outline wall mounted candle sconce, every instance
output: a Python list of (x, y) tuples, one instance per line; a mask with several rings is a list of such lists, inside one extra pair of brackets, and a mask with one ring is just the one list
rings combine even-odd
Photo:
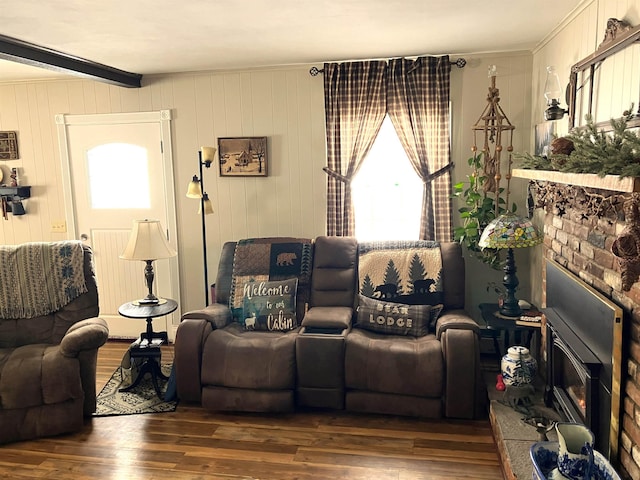
[(547, 73), (544, 90), (544, 94), (547, 104), (547, 108), (544, 113), (545, 120), (559, 120), (563, 118), (566, 113), (567, 115), (569, 111), (560, 107), (560, 100), (562, 93), (559, 77), (554, 66), (547, 66)]

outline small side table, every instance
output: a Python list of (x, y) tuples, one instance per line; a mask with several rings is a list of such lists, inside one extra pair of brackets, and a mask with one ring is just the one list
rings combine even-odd
[(144, 362), (140, 368), (137, 376), (133, 383), (127, 387), (120, 389), (121, 392), (127, 392), (137, 387), (146, 374), (150, 372), (153, 385), (157, 395), (163, 397), (158, 382), (158, 377), (168, 381), (168, 377), (163, 374), (160, 367), (161, 351), (161, 346), (168, 342), (167, 332), (153, 332), (152, 319), (170, 314), (177, 309), (177, 302), (170, 299), (161, 299), (159, 304), (141, 304), (135, 301), (121, 305), (118, 310), (119, 314), (127, 318), (140, 319), (147, 319), (146, 331), (141, 333), (139, 339), (130, 346), (130, 358), (145, 358)]
[[(510, 345), (510, 341), (511, 335), (516, 343), (522, 345), (522, 341), (531, 351), (531, 345), (532, 341), (536, 336), (539, 345), (541, 333), (541, 323), (533, 323), (526, 325), (516, 323), (516, 319), (502, 317), (498, 314), (499, 306), (497, 303), (482, 303), (479, 305), (485, 325), (486, 332), (493, 338), (494, 346), (501, 357), (505, 354)], [(500, 349), (497, 337), (504, 332), (504, 348)], [(536, 357), (535, 351), (531, 353)]]

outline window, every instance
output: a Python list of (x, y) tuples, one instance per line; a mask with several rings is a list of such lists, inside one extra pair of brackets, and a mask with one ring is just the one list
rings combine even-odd
[(378, 135), (362, 166), (351, 183), (355, 218), (356, 238), (361, 241), (386, 240), (392, 239), (415, 240), (419, 239), (423, 188), (423, 184), (413, 168), (403, 148), (390, 119), (386, 116)]
[(150, 194), (148, 164), (147, 152), (145, 148), (134, 145), (118, 143), (100, 145), (87, 151), (87, 167), (91, 207), (95, 209), (116, 209), (137, 208), (146, 209), (150, 208)]

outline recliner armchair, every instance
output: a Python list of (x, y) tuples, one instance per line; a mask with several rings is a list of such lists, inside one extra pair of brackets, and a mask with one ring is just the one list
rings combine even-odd
[[(105, 321), (98, 317), (98, 293), (92, 261), (92, 249), (77, 242), (52, 242), (20, 245), (16, 248), (4, 246), (0, 254), (4, 270), (0, 275), (0, 305), (3, 311), (15, 311), (13, 301), (29, 303), (15, 291), (9, 292), (1, 289), (17, 289), (26, 294), (29, 289), (24, 286), (18, 287), (10, 282), (13, 255), (20, 255), (19, 250), (38, 249), (37, 257), (47, 262), (52, 259), (47, 252), (56, 247), (65, 257), (74, 249), (83, 278), (86, 291), (54, 311), (23, 318), (0, 317), (0, 444), (75, 431), (83, 427), (83, 417), (92, 415), (96, 408), (96, 369), (98, 348), (108, 339), (108, 327)], [(76, 287), (64, 280), (61, 284), (54, 286), (53, 279), (71, 275), (74, 263), (64, 265), (64, 270), (59, 277), (42, 273), (39, 264), (32, 267), (45, 277), (44, 281), (54, 296), (60, 289), (72, 290)], [(23, 274), (26, 266), (21, 263), (20, 269)]]
[[(233, 290), (232, 275), (237, 264), (236, 251), (238, 242), (226, 242), (223, 247), (216, 283), (216, 302), (204, 309), (185, 313), (176, 335), (175, 356), (177, 395), (181, 400), (201, 402), (204, 407), (213, 410), (229, 410), (263, 412), (274, 411), (292, 411), (295, 407), (296, 366), (295, 357), (295, 343), (300, 327), (287, 331), (255, 331), (246, 329), (240, 322), (233, 320), (229, 303)], [(308, 300), (308, 284), (300, 282), (297, 291), (297, 312), (298, 322), (302, 321)], [(311, 243), (311, 239), (279, 238), (258, 239), (267, 250), (272, 246)], [(285, 253), (271, 264), (286, 272), (290, 266), (303, 260), (294, 254)]]
[(460, 243), (446, 242), (440, 244), (442, 260), (443, 308), (435, 326), (435, 332), (418, 337), (382, 334), (354, 327), (346, 338), (345, 369), (346, 409), (353, 411), (407, 415), (435, 418), (447, 417), (460, 418), (473, 418), (479, 415), (483, 405), (483, 397), (479, 358), (479, 327), (464, 310), (465, 290), (465, 270)]

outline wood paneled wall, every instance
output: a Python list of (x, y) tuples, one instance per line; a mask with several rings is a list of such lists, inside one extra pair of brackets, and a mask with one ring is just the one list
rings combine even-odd
[[(474, 144), (474, 136), (471, 127), (476, 124), (487, 105), (487, 97), (490, 80), (488, 72), (490, 64), (497, 67), (496, 85), (500, 93), (500, 105), (510, 121), (515, 127), (513, 139), (514, 152), (521, 152), (527, 149), (532, 136), (531, 115), (531, 75), (532, 57), (529, 51), (487, 55), (464, 55), (468, 62), (464, 69), (460, 71), (454, 68), (451, 76), (452, 128), (452, 159), (455, 165), (453, 182), (467, 182), (467, 176), (473, 172), (467, 161), (472, 155), (471, 148)], [(502, 283), (503, 271), (494, 270), (474, 258), (466, 258), (466, 303), (469, 314), (480, 320), (479, 304), (485, 302), (497, 302), (494, 290), (487, 288), (489, 282)], [(520, 282), (519, 292), (520, 298), (530, 298), (528, 276), (528, 257), (531, 249), (517, 249), (516, 260)], [(509, 203), (517, 204), (517, 213), (526, 212), (526, 192), (527, 182), (515, 178), (511, 181)], [(460, 221), (456, 212), (465, 205), (460, 201), (454, 200), (452, 205), (454, 213), (454, 224), (459, 225)], [(505, 174), (507, 166), (507, 156), (503, 154), (501, 171)], [(483, 133), (478, 133), (477, 138), (478, 145), (482, 145), (484, 141)], [(504, 176), (499, 186), (506, 188), (507, 184)], [(506, 148), (508, 140), (503, 137), (502, 145)]]
[[(171, 109), (173, 114), (172, 126), (181, 287), (180, 308), (184, 311), (204, 307), (202, 247), (198, 201), (185, 197), (186, 187), (193, 175), (198, 173), (197, 153), (200, 146), (216, 146), (218, 136), (268, 136), (269, 174), (267, 178), (220, 178), (215, 164), (203, 173), (205, 188), (214, 204), (215, 214), (207, 217), (207, 232), (209, 279), (214, 282), (221, 246), (225, 241), (254, 236), (288, 235), (314, 237), (325, 233), (326, 195), (324, 114), (323, 77), (310, 77), (309, 65), (244, 71), (188, 73), (145, 77), (141, 89), (120, 88), (92, 81), (72, 78), (0, 84), (0, 130), (18, 130), (21, 159), (14, 161), (0, 161), (0, 167), (7, 177), (11, 166), (20, 168), (21, 183), (32, 185), (32, 198), (25, 203), (28, 215), (0, 220), (0, 243), (8, 244), (73, 238), (73, 233), (51, 233), (51, 223), (65, 219), (59, 150), (53, 115), (61, 113), (78, 114), (131, 112)], [(497, 63), (503, 108), (517, 128), (514, 146), (518, 149), (529, 142), (531, 53), (522, 52), (514, 54), (480, 55), (465, 56), (469, 62), (464, 69), (452, 68), (452, 158), (456, 165), (453, 175), (455, 181), (464, 180), (469, 172), (467, 162), (472, 142), (471, 129), (486, 104), (488, 65)], [(476, 289), (470, 280), (470, 310), (488, 294), (484, 289)]]
[(0, 162), (0, 167), (7, 178), (12, 167), (19, 167), (21, 184), (32, 185), (32, 198), (26, 201), (27, 215), (0, 220), (0, 244), (14, 244), (29, 241), (48, 241), (74, 237), (74, 232), (52, 233), (50, 223), (65, 219), (59, 150), (53, 115), (60, 113), (80, 114), (132, 112), (171, 109), (173, 113), (172, 130), (178, 223), (182, 311), (204, 307), (202, 240), (198, 200), (185, 198), (187, 184), (198, 171), (198, 151), (201, 146), (217, 146), (217, 138), (229, 136), (268, 136), (269, 176), (265, 178), (220, 178), (216, 164), (204, 172), (204, 186), (214, 204), (215, 214), (207, 217), (208, 262), (210, 282), (214, 281), (222, 242), (246, 237), (287, 235), (314, 237), (325, 232), (325, 153), (323, 88), (322, 77), (310, 77), (307, 67), (296, 67), (213, 73), (182, 74), (144, 78), (143, 89), (127, 89), (75, 78), (6, 84), (0, 85), (0, 130), (18, 130), (20, 160)]

